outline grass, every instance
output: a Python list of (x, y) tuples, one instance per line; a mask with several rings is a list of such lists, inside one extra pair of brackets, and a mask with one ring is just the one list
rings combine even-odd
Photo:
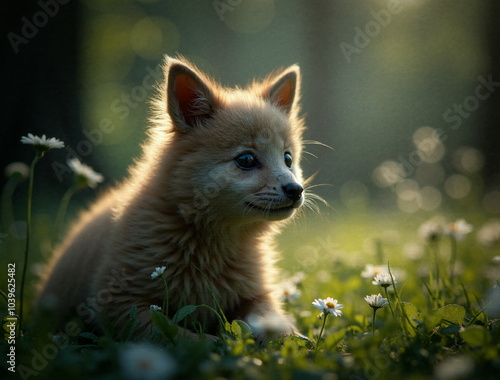
[[(82, 324), (67, 324), (65, 330), (57, 333), (46, 330), (43, 321), (34, 324), (29, 317), (29, 303), (34, 294), (35, 264), (50, 252), (54, 221), (34, 214), (31, 239), (33, 251), (30, 255), (24, 310), (23, 331), (15, 336), (16, 375), (9, 372), (7, 359), (0, 363), (1, 371), (13, 378), (140, 379), (383, 379), (390, 377), (400, 379), (484, 379), (495, 378), (500, 371), (500, 324), (499, 315), (491, 315), (488, 294), (498, 280), (499, 265), (491, 262), (500, 245), (484, 246), (477, 242), (475, 234), (487, 220), (477, 214), (457, 215), (450, 211), (440, 210), (450, 221), (462, 216), (474, 226), (474, 233), (465, 233), (464, 240), (439, 232), (432, 240), (419, 238), (419, 228), (432, 214), (416, 214), (409, 220), (408, 215), (396, 212), (386, 213), (363, 210), (338, 212), (329, 217), (303, 218), (291, 224), (279, 238), (279, 245), (285, 257), (280, 263), (291, 287), (284, 307), (295, 320), (298, 328), (310, 340), (272, 335), (273, 327), (262, 320), (263, 329), (270, 333), (266, 342), (257, 341), (244, 321), (227, 321), (216, 307), (209, 310), (219, 315), (221, 329), (217, 342), (185, 340), (178, 333), (178, 328), (194, 310), (207, 305), (190, 305), (182, 308), (171, 321), (159, 310), (151, 310), (151, 317), (154, 325), (151, 338), (146, 341), (136, 341), (132, 338), (135, 324), (135, 309), (131, 304), (130, 321), (120, 341), (107, 334), (97, 336)], [(24, 241), (9, 234), (2, 239), (2, 270), (7, 273), (6, 263), (15, 263), (18, 274), (24, 264), (20, 258)], [(9, 341), (8, 284), (2, 273), (0, 285), (6, 300), (2, 300), (0, 314), (4, 319), (5, 340), (1, 344), (2, 357), (6, 358), (12, 351)], [(386, 287), (372, 284), (373, 276), (362, 276), (367, 264), (379, 266), (393, 275)], [(336, 317), (313, 307), (313, 299), (336, 298), (343, 306), (341, 316)], [(379, 293), (389, 301), (389, 305), (375, 310), (364, 300), (365, 296)], [(497, 296), (492, 302), (497, 305), (500, 301)]]

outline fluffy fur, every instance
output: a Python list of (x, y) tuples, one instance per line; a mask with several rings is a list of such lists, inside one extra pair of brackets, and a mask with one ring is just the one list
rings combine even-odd
[[(40, 293), (38, 308), (51, 307), (64, 322), (75, 312), (86, 322), (93, 322), (98, 318), (113, 322), (119, 334), (128, 320), (131, 307), (137, 305), (138, 333), (151, 332), (150, 304), (162, 305), (165, 294), (163, 280), (150, 277), (155, 267), (166, 266), (164, 277), (168, 284), (169, 317), (173, 316), (180, 307), (190, 304), (215, 306), (214, 297), (228, 319), (250, 320), (252, 315), (285, 318), (278, 301), (273, 295), (273, 282), (277, 279), (274, 250), (271, 239), (281, 221), (291, 217), (304, 203), (300, 165), (303, 125), (298, 106), (300, 75), (298, 66), (292, 66), (246, 88), (227, 89), (220, 86), (184, 59), (167, 58), (164, 66), (165, 80), (154, 103), (154, 114), (148, 140), (143, 147), (143, 155), (131, 168), (129, 178), (97, 201), (72, 228), (55, 255)], [(192, 316), (207, 332), (216, 333), (218, 321), (214, 313), (203, 307)], [(291, 323), (285, 322), (284, 333), (291, 333), (294, 329)], [(181, 330), (187, 335), (194, 335), (189, 330)]]

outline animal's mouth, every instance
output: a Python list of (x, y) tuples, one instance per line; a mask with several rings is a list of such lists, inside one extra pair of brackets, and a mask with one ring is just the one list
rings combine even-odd
[(258, 210), (262, 212), (271, 213), (290, 212), (290, 211), (295, 209), (294, 204), (286, 205), (288, 206), (274, 207), (271, 206), (267, 207), (262, 207), (250, 202), (246, 202), (246, 206), (252, 209), (253, 210)]

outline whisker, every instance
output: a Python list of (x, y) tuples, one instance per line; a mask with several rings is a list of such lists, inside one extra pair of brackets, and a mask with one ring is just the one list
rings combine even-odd
[(310, 152), (304, 150), (303, 153), (306, 154), (307, 154), (314, 157), (314, 158), (318, 158), (319, 157), (314, 154)]
[(334, 151), (335, 151), (335, 149), (328, 145), (315, 140), (303, 140), (302, 143), (302, 145), (319, 145), (325, 147)]
[[(251, 211), (251, 210), (256, 206), (251, 203), (253, 202), (250, 202), (251, 198), (251, 195), (247, 195), (242, 198), (242, 200), (245, 204), (246, 203), (245, 208), (243, 211), (243, 215), (247, 214), (245, 213), (250, 213)], [(248, 202), (245, 202), (247, 200), (248, 198)]]
[[(324, 186), (328, 186), (333, 187), (333, 185), (331, 184), (306, 184), (306, 189), (310, 189), (312, 188)], [(308, 178), (306, 181), (307, 181), (310, 179)]]
[(319, 170), (318, 170), (312, 174), (303, 181), (303, 184), (305, 188), (311, 188), (311, 187), (310, 183), (312, 182), (319, 172)]
[(305, 197), (303, 206), (304, 210), (311, 210), (314, 214), (318, 215), (322, 215), (321, 209), (319, 203), (323, 203), (326, 207), (331, 208), (331, 207), (325, 199), (319, 195), (309, 191), (310, 189), (315, 187), (322, 186), (321, 184), (317, 185), (305, 185)]

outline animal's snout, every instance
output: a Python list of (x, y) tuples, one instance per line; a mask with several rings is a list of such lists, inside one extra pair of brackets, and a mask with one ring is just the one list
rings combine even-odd
[(294, 202), (298, 201), (299, 200), (304, 189), (300, 184), (293, 182), (292, 182), (282, 187), (284, 192), (286, 196)]

